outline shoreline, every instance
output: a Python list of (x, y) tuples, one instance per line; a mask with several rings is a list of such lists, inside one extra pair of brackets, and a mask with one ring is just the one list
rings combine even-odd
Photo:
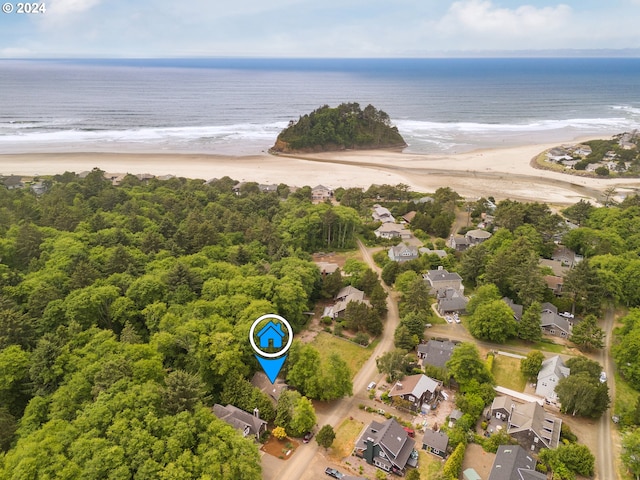
[[(406, 184), (416, 191), (432, 192), (441, 187), (449, 187), (468, 198), (492, 196), (498, 199), (510, 198), (515, 200), (540, 201), (555, 204), (572, 204), (583, 198), (597, 201), (605, 188), (613, 186), (624, 192), (640, 190), (640, 179), (626, 178), (603, 179), (574, 176), (532, 167), (531, 162), (542, 152), (559, 144), (545, 143), (513, 147), (482, 149), (456, 154), (423, 154), (405, 153), (389, 149), (344, 151), (301, 155), (285, 154), (272, 155), (266, 153), (246, 155), (184, 153), (92, 152), (0, 154), (0, 174), (32, 176), (61, 174), (67, 171), (78, 173), (97, 167), (109, 173), (121, 173), (166, 175), (207, 180), (227, 176), (239, 181), (255, 181), (259, 183), (285, 183), (292, 186), (316, 185), (323, 184), (329, 187), (368, 187), (373, 184)], [(576, 144), (595, 137), (585, 137), (574, 140)]]

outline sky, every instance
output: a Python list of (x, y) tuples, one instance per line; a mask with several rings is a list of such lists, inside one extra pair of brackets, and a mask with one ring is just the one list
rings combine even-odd
[(11, 0), (3, 5), (3, 10), (13, 7), (13, 13), (0, 13), (0, 58), (111, 57), (115, 58), (194, 57), (398, 57), (477, 56), (501, 54), (530, 55), (592, 55), (616, 49), (627, 55), (640, 56), (640, 0), (528, 0), (314, 0), (191, 0), (187, 2), (176, 0), (44, 0), (46, 13), (16, 14), (17, 2)]

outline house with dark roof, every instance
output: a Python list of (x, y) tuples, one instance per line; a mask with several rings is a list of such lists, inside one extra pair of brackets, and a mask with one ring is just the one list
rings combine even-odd
[(440, 382), (429, 377), (423, 374), (417, 374), (415, 375), (407, 376), (401, 381), (396, 382), (389, 392), (389, 397), (395, 401), (399, 399), (409, 402), (411, 410), (415, 411), (419, 411), (426, 406), (437, 397), (437, 392), (441, 384)]
[(437, 306), (436, 307), (439, 314), (444, 315), (451, 313), (463, 313), (466, 309), (468, 303), (467, 299), (461, 291), (451, 288), (447, 288), (443, 291), (438, 291), (436, 295)]
[(558, 398), (555, 389), (559, 381), (564, 378), (570, 375), (570, 369), (566, 367), (560, 356), (557, 355), (543, 361), (542, 366), (537, 378), (536, 389), (536, 395), (543, 397), (548, 401), (555, 403)]
[(526, 451), (518, 445), (504, 445), (499, 446), (488, 480), (546, 480), (547, 476), (535, 470), (537, 461)]
[(466, 237), (462, 236), (455, 236), (452, 234), (447, 242), (447, 246), (459, 252), (465, 251), (470, 245), (469, 241)]
[(543, 406), (536, 402), (517, 403), (507, 396), (499, 396), (494, 398), (491, 407), (491, 415), (499, 420), (506, 421), (506, 432), (528, 451), (538, 452), (542, 447), (551, 449), (559, 447), (562, 420), (544, 410)]
[(426, 429), (422, 441), (422, 449), (430, 453), (443, 459), (447, 457), (447, 449), (449, 440), (448, 435), (441, 431), (435, 431), (431, 429)]
[(273, 384), (263, 371), (257, 371), (251, 379), (251, 384), (259, 389), (268, 396), (271, 401), (275, 406), (282, 393), (283, 392), (289, 389), (289, 388), (285, 381), (278, 377)]
[(544, 333), (567, 339), (571, 333), (571, 325), (568, 319), (558, 314), (557, 307), (551, 303), (545, 302), (542, 306), (540, 325), (543, 332)]
[(254, 436), (257, 441), (263, 432), (267, 430), (267, 421), (260, 419), (258, 409), (255, 410), (253, 415), (232, 405), (223, 406), (219, 404), (215, 404), (213, 408), (213, 412), (215, 416), (229, 424), (242, 433), (244, 437)]
[(388, 252), (388, 255), (391, 260), (397, 262), (404, 262), (417, 259), (419, 255), (417, 247), (405, 244), (406, 243), (400, 243), (399, 245), (391, 247)]
[(441, 341), (432, 339), (425, 344), (420, 344), (417, 349), (418, 357), (422, 359), (423, 366), (429, 365), (440, 368), (444, 368), (446, 363), (451, 357), (455, 344), (449, 341)]
[(5, 177), (2, 181), (3, 185), (9, 190), (18, 189), (24, 188), (24, 183), (21, 176), (12, 175)]
[(382, 423), (374, 421), (366, 428), (356, 443), (354, 453), (358, 457), (363, 458), (370, 464), (388, 472), (404, 474), (408, 466), (415, 467), (418, 461), (418, 454), (415, 448), (415, 442), (397, 421), (392, 418)]
[(411, 223), (415, 217), (417, 213), (416, 211), (410, 211), (408, 212), (402, 216), (402, 219), (407, 223)]
[(423, 274), (423, 279), (430, 285), (430, 294), (435, 294), (440, 291), (444, 291), (449, 288), (462, 292), (464, 291), (464, 287), (462, 283), (462, 279), (457, 272), (450, 273), (441, 266), (434, 270), (429, 270), (427, 274)]
[(513, 313), (514, 319), (519, 322), (521, 320), (523, 313), (523, 305), (517, 304), (511, 299), (507, 297), (503, 297), (502, 300), (509, 306)]

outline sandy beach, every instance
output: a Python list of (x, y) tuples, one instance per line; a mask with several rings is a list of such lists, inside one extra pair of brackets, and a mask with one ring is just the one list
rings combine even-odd
[(440, 187), (447, 186), (470, 199), (486, 196), (532, 201), (542, 201), (554, 204), (572, 204), (582, 198), (597, 200), (601, 191), (613, 185), (621, 192), (632, 192), (640, 188), (640, 179), (601, 179), (580, 177), (536, 169), (529, 162), (541, 152), (558, 144), (537, 144), (517, 147), (479, 150), (472, 152), (443, 156), (412, 154), (383, 150), (338, 152), (291, 156), (262, 154), (249, 156), (165, 153), (92, 153), (88, 152), (5, 154), (0, 156), (0, 174), (33, 175), (47, 175), (72, 171), (77, 173), (97, 167), (111, 173), (123, 173), (164, 175), (168, 174), (190, 178), (212, 179), (227, 176), (240, 181), (255, 181), (261, 183), (283, 183), (296, 186), (323, 184), (330, 187), (367, 187), (373, 184), (407, 184), (417, 191), (433, 192)]

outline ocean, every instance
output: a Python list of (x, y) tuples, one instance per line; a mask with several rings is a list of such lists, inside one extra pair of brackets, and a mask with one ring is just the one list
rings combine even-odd
[(364, 108), (368, 103), (388, 113), (408, 144), (406, 152), (440, 154), (544, 142), (567, 142), (581, 136), (608, 136), (640, 127), (640, 58), (505, 58), (501, 59), (196, 59), (100, 60), (0, 60), (0, 153), (88, 151), (132, 152), (183, 152), (248, 155), (267, 151), (288, 122), (325, 104), (334, 106), (342, 102), (357, 102)]

